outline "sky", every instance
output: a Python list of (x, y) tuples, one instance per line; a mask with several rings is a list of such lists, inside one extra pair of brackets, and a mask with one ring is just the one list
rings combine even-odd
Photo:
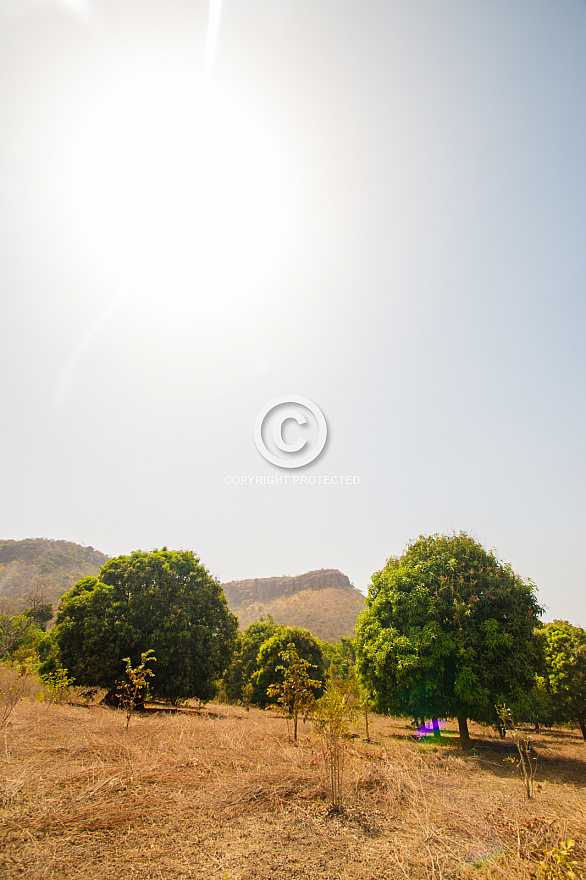
[(110, 555), (158, 547), (193, 550), (221, 582), (338, 567), (364, 593), (374, 572), (421, 534), (466, 531), (536, 585), (546, 615), (586, 627), (585, 541), (586, 255), (586, 2), (578, 0), (206, 0), (0, 0), (0, 349), (1, 477), (0, 538), (44, 537), (86, 543)]

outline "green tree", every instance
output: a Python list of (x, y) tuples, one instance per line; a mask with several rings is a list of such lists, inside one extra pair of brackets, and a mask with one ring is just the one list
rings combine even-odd
[(124, 658), (128, 657), (132, 665), (138, 665), (143, 645), (148, 645), (157, 658), (157, 672), (152, 689), (153, 696), (174, 701), (194, 697), (206, 702), (215, 695), (217, 684), (229, 663), (234, 649), (238, 620), (229, 610), (220, 585), (191, 552), (175, 552), (165, 548), (148, 553), (140, 551), (108, 561), (101, 569), (99, 578), (84, 578), (62, 597), (52, 634), (56, 646), (58, 663), (69, 671), (78, 685), (97, 685), (114, 690)]
[(539, 638), (542, 644), (544, 664), (544, 675), (546, 687), (551, 697), (554, 715), (557, 720), (578, 723), (584, 739), (586, 740), (586, 631), (565, 621), (556, 620), (545, 625), (539, 633)]
[(353, 641), (348, 638), (342, 638), (339, 642), (335, 643), (322, 642), (321, 645), (326, 671), (329, 675), (330, 667), (334, 672), (334, 677), (339, 680), (348, 681), (354, 678), (356, 656)]
[(321, 688), (322, 683), (315, 679), (310, 678), (309, 670), (313, 665), (298, 655), (295, 645), (292, 641), (284, 650), (278, 653), (283, 662), (276, 667), (276, 671), (282, 673), (283, 678), (282, 682), (277, 682), (268, 687), (267, 693), (268, 697), (277, 697), (277, 702), (287, 710), (290, 718), (294, 719), (294, 741), (297, 741), (298, 717), (303, 713), (305, 720), (315, 702), (315, 690)]
[(150, 662), (157, 662), (151, 649), (141, 654), (141, 663), (136, 667), (132, 667), (130, 658), (124, 658), (127, 680), (119, 684), (117, 688), (117, 694), (125, 710), (126, 716), (126, 729), (128, 729), (133, 711), (138, 707), (144, 708), (144, 703), (146, 699), (150, 684), (149, 679), (154, 676), (154, 672), (146, 666)]
[[(539, 731), (542, 724), (551, 726), (555, 718), (553, 700), (544, 673), (544, 663), (542, 647), (542, 629), (538, 629), (535, 634), (538, 653), (538, 669), (531, 687), (520, 696), (512, 707), (512, 713), (515, 720), (533, 724), (535, 731)], [(507, 727), (501, 720), (498, 726), (501, 737), (505, 738)]]
[(342, 811), (342, 804), (343, 792), (342, 787), (346, 746), (345, 739), (349, 732), (349, 722), (354, 715), (354, 711), (350, 704), (351, 691), (344, 687), (340, 687), (333, 679), (329, 678), (322, 695), (315, 704), (314, 723), (321, 740), (332, 809), (337, 812)]
[(19, 650), (26, 649), (30, 655), (34, 654), (36, 646), (45, 634), (46, 625), (53, 615), (53, 609), (51, 604), (46, 602), (42, 590), (32, 590), (26, 596), (27, 604), (26, 611), (19, 613), (13, 613), (7, 605), (0, 610), (0, 658), (15, 654)]
[(251, 624), (243, 633), (239, 633), (233, 658), (224, 676), (224, 685), (227, 697), (231, 700), (240, 700), (244, 698), (244, 688), (248, 686), (246, 698), (248, 703), (255, 702), (258, 695), (255, 691), (251, 679), (258, 670), (258, 656), (261, 645), (275, 633), (277, 626), (270, 615), (266, 618), (262, 617)]
[(542, 610), (536, 601), (533, 584), (524, 581), (502, 562), (465, 533), (450, 535), (422, 536), (408, 547), (402, 557), (389, 559), (385, 568), (373, 575), (364, 611), (359, 618), (356, 632), (357, 670), (373, 697), (375, 710), (419, 718), (458, 718), (462, 748), (470, 748), (467, 720), (496, 723), (495, 703), (514, 704), (533, 684), (537, 657), (534, 631)]
[(252, 681), (254, 689), (253, 702), (261, 706), (265, 706), (270, 702), (267, 692), (271, 686), (283, 683), (284, 679), (281, 657), (281, 653), (286, 650), (290, 643), (294, 644), (298, 656), (309, 663), (313, 668), (312, 677), (320, 683), (314, 687), (314, 693), (316, 697), (320, 696), (325, 678), (324, 661), (320, 643), (306, 630), (285, 626), (279, 626), (273, 635), (262, 644), (259, 650), (257, 662), (258, 668), (252, 677)]
[(0, 658), (4, 658), (13, 653), (26, 641), (31, 631), (38, 633), (41, 631), (35, 626), (33, 618), (28, 617), (25, 613), (17, 614), (12, 614), (4, 612), (0, 612)]

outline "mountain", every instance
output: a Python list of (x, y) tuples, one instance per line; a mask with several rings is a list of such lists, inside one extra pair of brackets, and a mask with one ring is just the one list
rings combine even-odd
[[(347, 576), (334, 569), (323, 569), (292, 577), (278, 577), (235, 581), (222, 584), (231, 609), (239, 618), (242, 630), (262, 615), (271, 615), (276, 623), (306, 628), (321, 640), (335, 642), (342, 637), (352, 637), (358, 613), (363, 609), (364, 597), (350, 582)], [(33, 538), (22, 540), (0, 540), (0, 601), (7, 604), (11, 610), (20, 611), (26, 607), (26, 595), (39, 589), (56, 610), (60, 597), (84, 576), (97, 576), (102, 565), (110, 558), (92, 547), (61, 540)]]
[(60, 597), (84, 576), (96, 576), (109, 557), (90, 546), (84, 546), (68, 541), (39, 538), (20, 540), (0, 540), (0, 599), (7, 600), (10, 606), (19, 611), (26, 607), (26, 595), (32, 591), (39, 589), (43, 592), (48, 602), (52, 602), (55, 610)]
[(262, 615), (271, 615), (276, 623), (305, 628), (321, 640), (334, 642), (343, 637), (352, 637), (357, 617), (364, 605), (364, 596), (350, 582), (347, 576), (334, 569), (323, 569), (292, 577), (279, 577), (234, 581), (222, 584), (231, 610), (239, 617), (242, 630)]

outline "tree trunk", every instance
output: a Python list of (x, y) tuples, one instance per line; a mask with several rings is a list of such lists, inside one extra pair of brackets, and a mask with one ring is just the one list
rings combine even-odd
[(460, 740), (461, 748), (466, 751), (470, 750), (472, 747), (468, 729), (467, 718), (466, 716), (458, 716), (458, 720)]
[(577, 718), (582, 734), (584, 740), (586, 740), (586, 718), (585, 716), (581, 716)]
[(439, 739), (441, 738), (440, 728), (439, 726), (439, 722), (437, 719), (433, 719), (432, 722), (432, 726), (434, 738)]
[(294, 713), (294, 740), (296, 743), (297, 739), (297, 731), (298, 717), (298, 713), (296, 710)]

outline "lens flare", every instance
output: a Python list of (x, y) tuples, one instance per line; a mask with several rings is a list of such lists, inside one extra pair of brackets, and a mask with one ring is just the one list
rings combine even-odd
[(215, 59), (217, 47), (223, 4), (223, 0), (210, 0), (204, 59), (204, 81), (208, 84), (211, 80)]
[(426, 740), (434, 735), (446, 726), (446, 721), (440, 720), (436, 721), (437, 726), (435, 729), (433, 721), (428, 725), (424, 724), (420, 727), (418, 729), (415, 735), (418, 741)]

